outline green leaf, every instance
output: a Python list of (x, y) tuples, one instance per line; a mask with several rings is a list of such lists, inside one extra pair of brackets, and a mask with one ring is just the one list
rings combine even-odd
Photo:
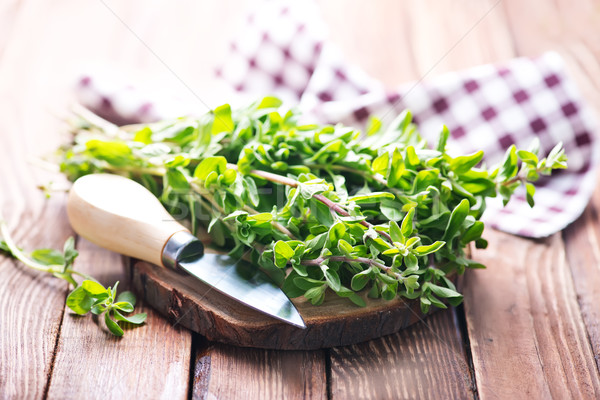
[(118, 141), (106, 141), (93, 139), (86, 142), (87, 152), (95, 158), (105, 161), (114, 166), (123, 166), (132, 163), (132, 152), (129, 146), (125, 143)]
[(419, 279), (418, 275), (411, 275), (407, 277), (406, 277), (404, 281), (404, 284), (407, 289), (411, 291), (419, 288), (419, 286), (420, 286), (418, 281)]
[(367, 132), (367, 136), (371, 136), (381, 130), (382, 124), (381, 120), (376, 117), (371, 115), (368, 120), (366, 132)]
[(372, 169), (374, 173), (378, 173), (384, 176), (388, 175), (387, 174), (388, 169), (389, 165), (389, 154), (388, 152), (384, 152), (374, 160), (372, 165)]
[(533, 207), (534, 205), (534, 201), (535, 187), (533, 184), (529, 183), (525, 183), (526, 189), (526, 198), (528, 203), (530, 207)]
[(422, 297), (424, 296), (420, 297), (420, 307), (423, 314), (427, 314), (431, 305), (431, 301), (426, 297)]
[(75, 260), (79, 253), (78, 252), (75, 248), (75, 240), (73, 237), (69, 237), (65, 242), (65, 243), (63, 247), (63, 255), (65, 267), (66, 268), (73, 264), (74, 260)]
[(447, 141), (450, 135), (450, 133), (446, 125), (443, 125), (442, 130), (440, 133), (437, 146), (437, 151), (442, 152), (440, 153), (445, 153), (445, 152)]
[(402, 222), (401, 227), (402, 237), (406, 238), (410, 237), (413, 231), (413, 218), (415, 213), (415, 209), (411, 208), (408, 212), (404, 218)]
[(481, 161), (483, 157), (484, 153), (483, 151), (479, 151), (475, 153), (467, 156), (463, 156), (457, 157), (452, 160), (450, 164), (450, 169), (454, 171), (457, 174), (463, 174), (467, 172), (477, 165)]
[(304, 297), (311, 301), (312, 305), (318, 305), (322, 303), (324, 299), (325, 291), (328, 286), (326, 285), (322, 285), (320, 286), (314, 287), (309, 289), (304, 293)]
[(110, 318), (109, 314), (108, 312), (104, 314), (105, 318), (105, 323), (110, 332), (114, 335), (119, 337), (123, 336), (124, 333), (120, 326), (114, 321)]
[(500, 169), (499, 175), (507, 179), (513, 178), (517, 174), (518, 168), (518, 158), (516, 152), (516, 147), (513, 145), (511, 145), (505, 154), (502, 166)]
[(69, 294), (66, 301), (66, 305), (74, 312), (80, 315), (83, 315), (90, 311), (94, 303), (94, 300), (82, 286), (78, 286)]
[(384, 217), (390, 220), (395, 221), (399, 221), (403, 219), (404, 215), (401, 204), (397, 204), (397, 202), (388, 200), (383, 200), (380, 204), (380, 210)]
[(223, 132), (230, 132), (234, 130), (234, 123), (232, 119), (231, 110), (229, 104), (225, 104), (214, 109), (214, 120), (211, 131), (213, 135)]
[(119, 302), (113, 303), (113, 307), (125, 312), (132, 312), (134, 309), (133, 305), (128, 302), (122, 301), (123, 302)]
[(169, 168), (185, 167), (189, 164), (191, 160), (187, 157), (183, 155), (179, 154), (169, 159), (164, 162), (164, 165)]
[(408, 254), (404, 259), (404, 261), (408, 270), (414, 270), (418, 269), (418, 261), (417, 257), (413, 254)]
[(397, 147), (392, 154), (392, 160), (390, 170), (388, 177), (388, 187), (397, 187), (401, 181), (401, 180), (404, 175), (406, 168), (401, 151)]
[(281, 106), (283, 102), (279, 99), (275, 97), (268, 96), (263, 98), (257, 107), (257, 109), (273, 108), (277, 108)]
[(353, 252), (353, 248), (348, 242), (343, 239), (339, 239), (337, 247), (340, 252), (345, 255), (349, 255)]
[(148, 144), (152, 143), (152, 130), (149, 126), (145, 126), (139, 130), (135, 133), (134, 140), (136, 142), (145, 143), (143, 144)]
[(368, 269), (354, 275), (351, 281), (351, 286), (352, 290), (357, 291), (359, 291), (363, 289), (370, 280), (371, 268)]
[(462, 299), (463, 297), (461, 294), (451, 289), (443, 287), (433, 284), (429, 284), (428, 287), (434, 294), (440, 297), (449, 299), (453, 298), (456, 299)]
[(517, 153), (518, 157), (524, 162), (530, 165), (531, 165), (535, 168), (539, 162), (538, 157), (537, 155), (532, 152), (524, 150), (518, 150)]
[(342, 239), (346, 232), (346, 229), (344, 223), (340, 221), (339, 221), (330, 227), (328, 236), (330, 242), (333, 243), (337, 244), (340, 239)]
[(391, 237), (393, 242), (397, 242), (404, 243), (405, 241), (405, 237), (402, 232), (402, 231), (396, 222), (392, 220), (389, 224), (390, 236)]
[(88, 293), (93, 296), (99, 295), (107, 292), (107, 289), (100, 284), (94, 281), (88, 280), (84, 280), (81, 285), (82, 288)]
[(140, 313), (130, 316), (125, 316), (115, 310), (114, 315), (115, 319), (121, 321), (126, 322), (137, 325), (143, 324), (146, 320), (147, 318), (147, 314), (145, 313)]
[(190, 186), (184, 174), (180, 170), (176, 169), (168, 169), (166, 173), (166, 178), (168, 186), (175, 190), (184, 192), (189, 190)]
[(443, 302), (439, 300), (434, 296), (430, 293), (428, 293), (427, 296), (428, 300), (430, 301), (432, 305), (441, 309), (447, 309), (447, 307)]
[(306, 277), (294, 277), (293, 280), (295, 285), (299, 288), (304, 290), (305, 291), (307, 290), (315, 287), (324, 285), (325, 283), (324, 281), (310, 278)]
[(292, 248), (285, 242), (280, 240), (281, 241), (277, 241), (274, 247), (275, 261), (275, 265), (280, 268), (284, 268), (287, 264), (290, 259), (294, 256), (294, 252)]
[(62, 253), (56, 250), (52, 249), (39, 249), (31, 252), (31, 258), (41, 264), (49, 266), (54, 265), (64, 265), (65, 259)]
[(253, 178), (249, 177), (244, 177), (244, 181), (247, 192), (248, 197), (251, 203), (254, 207), (258, 207), (260, 202), (260, 199), (258, 194), (258, 190), (255, 182)]
[(388, 255), (386, 256), (394, 255), (400, 253), (400, 250), (397, 248), (390, 248), (392, 249), (385, 250), (380, 254), (384, 255)]
[(0, 251), (3, 251), (7, 253), (12, 254), (11, 250), (10, 249), (6, 243), (5, 241), (0, 240)]
[(304, 199), (308, 199), (312, 198), (315, 194), (319, 194), (328, 191), (330, 188), (328, 184), (321, 181), (316, 180), (302, 183), (299, 183), (297, 189), (299, 193)]
[(371, 192), (371, 193), (352, 196), (348, 198), (348, 201), (353, 202), (360, 204), (367, 203), (374, 203), (379, 202), (385, 199), (389, 199), (393, 200), (395, 198), (394, 194), (387, 192)]
[(361, 307), (366, 307), (366, 303), (364, 299), (358, 295), (354, 293), (353, 293), (347, 297), (355, 304)]
[(219, 156), (204, 158), (196, 168), (193, 176), (201, 180), (205, 180), (208, 175), (213, 171), (219, 174), (223, 173), (226, 169), (227, 161), (225, 157)]
[(469, 212), (470, 208), (470, 204), (468, 200), (464, 199), (453, 209), (444, 234), (442, 240), (447, 242), (456, 236)]
[(321, 268), (323, 272), (328, 285), (332, 290), (336, 291), (336, 292), (340, 290), (341, 286), (341, 282), (339, 276), (336, 271), (335, 271), (331, 269), (327, 266), (322, 264)]
[(407, 165), (413, 168), (417, 167), (420, 163), (420, 161), (413, 146), (408, 146), (406, 149), (406, 159)]
[(420, 256), (424, 256), (433, 253), (437, 251), (447, 243), (443, 241), (437, 241), (430, 245), (420, 246), (419, 246), (415, 248), (415, 252)]
[(476, 240), (480, 238), (484, 230), (484, 223), (480, 221), (476, 221), (470, 228), (468, 228), (461, 239), (461, 243), (464, 245), (474, 240)]
[(125, 291), (120, 293), (117, 297), (116, 301), (119, 302), (126, 302), (130, 303), (133, 307), (135, 307), (136, 301), (136, 296), (130, 291)]

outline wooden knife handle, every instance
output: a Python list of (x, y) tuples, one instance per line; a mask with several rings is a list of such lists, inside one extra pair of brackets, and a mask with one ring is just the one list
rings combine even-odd
[(117, 175), (103, 174), (92, 174), (80, 178), (73, 184), (68, 197), (67, 209), (68, 217), (73, 228), (79, 235), (104, 248), (132, 257), (147, 261), (157, 265), (162, 265), (162, 252), (166, 243), (174, 233), (188, 230), (175, 220), (164, 208), (157, 198), (143, 186), (129, 179)]

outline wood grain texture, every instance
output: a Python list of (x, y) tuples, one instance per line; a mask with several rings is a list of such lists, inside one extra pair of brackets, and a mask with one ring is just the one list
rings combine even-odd
[(133, 269), (133, 286), (149, 304), (173, 322), (199, 333), (210, 340), (246, 347), (293, 350), (306, 350), (353, 344), (394, 333), (423, 319), (418, 301), (370, 299), (363, 293), (367, 306), (359, 307), (332, 293), (327, 294), (325, 302), (317, 308), (303, 298), (292, 299), (308, 328), (302, 329), (290, 325), (243, 306), (234, 300), (218, 292), (192, 276), (181, 274), (147, 263), (137, 263)]
[(600, 201), (600, 192), (596, 191), (591, 203), (580, 218), (563, 232), (566, 245), (566, 252), (571, 271), (578, 302), (580, 306), (582, 317), (585, 323), (597, 367), (600, 369), (600, 248), (600, 219), (599, 215)]
[(282, 351), (255, 349), (247, 349), (221, 344), (212, 343), (199, 347), (196, 353), (194, 384), (192, 394), (192, 399), (231, 399), (240, 398), (242, 394), (244, 399), (252, 400), (275, 399), (327, 399), (326, 363), (324, 351)]
[[(41, 398), (46, 390), (47, 378), (52, 366), (57, 334), (60, 327), (67, 287), (65, 283), (43, 273), (33, 271), (5, 256), (0, 254), (0, 344), (0, 398)], [(32, 133), (25, 130), (17, 116), (25, 110), (4, 98), (0, 98), (0, 170), (2, 174), (0, 181), (0, 207), (16, 242), (28, 251), (42, 247), (62, 248), (64, 241), (71, 233), (64, 208), (65, 197), (58, 195), (48, 201), (36, 187), (37, 181), (35, 171), (25, 161), (30, 149), (27, 145)], [(53, 221), (49, 225), (39, 221)]]
[(438, 312), (420, 323), (398, 333), (357, 345), (331, 349), (331, 399), (385, 399), (400, 398), (404, 399), (427, 398), (474, 398), (475, 388), (473, 384), (454, 310), (450, 309)]
[(545, 240), (533, 241), (490, 230), (485, 235), (491, 240), (488, 249), (475, 252), (474, 258), (489, 267), (466, 275), (465, 284), (465, 312), (479, 392), (482, 398), (516, 398), (523, 396), (538, 398), (597, 398), (600, 394), (600, 380), (577, 301), (570, 270), (565, 258), (564, 246), (559, 235), (555, 235)]
[[(103, 319), (94, 319), (90, 316), (79, 317), (66, 309), (60, 335), (48, 394), (48, 398), (107, 398), (127, 396), (133, 398), (180, 399), (187, 398), (191, 349), (191, 334), (187, 330), (171, 326), (169, 322), (159, 316), (142, 302), (138, 302), (135, 312), (148, 312), (148, 319), (144, 326), (127, 330), (122, 338), (113, 337), (105, 328)], [(94, 276), (105, 285), (113, 285), (117, 280), (121, 281), (119, 287), (120, 291), (125, 290), (127, 282), (122, 282), (127, 275), (125, 265), (128, 260), (115, 253), (109, 252), (81, 239), (77, 245), (81, 254), (76, 263), (76, 268)]]
[[(25, 156), (43, 154), (60, 144), (57, 125), (46, 110), (65, 110), (74, 77), (91, 65), (109, 65), (126, 72), (143, 69), (140, 79), (180, 90), (204, 108), (198, 98), (187, 91), (186, 84), (200, 99), (209, 101), (213, 66), (206, 58), (217, 59), (228, 49), (224, 45), (231, 33), (237, 30), (249, 1), (150, 3), (131, 1), (84, 2), (72, 0), (7, 0), (0, 7), (0, 204), (18, 241), (28, 249), (39, 246), (60, 246), (69, 233), (65, 227), (64, 198), (58, 195), (46, 203), (34, 187), (50, 178), (25, 163)], [(599, 357), (598, 275), (598, 200), (564, 235), (570, 271), (564, 272), (564, 265), (545, 258), (538, 246), (563, 259), (560, 240), (529, 242), (497, 234), (490, 238), (489, 270), (474, 272), (468, 288), (478, 301), (467, 300), (469, 329), (481, 397), (524, 397), (532, 393), (542, 397), (597, 396), (595, 370)], [(503, 0), (482, 21), (478, 20), (497, 1), (453, 0), (351, 2), (330, 0), (321, 2), (334, 39), (350, 60), (390, 86), (447, 71), (520, 55), (535, 56), (549, 49), (560, 52), (587, 99), (600, 111), (600, 43), (597, 39), (600, 9), (596, 0), (527, 1)], [(5, 258), (0, 259), (0, 393), (0, 398), (43, 397), (53, 357), (67, 287), (60, 282), (27, 271)], [(384, 356), (373, 358), (362, 345), (332, 350), (332, 378), (338, 399), (358, 385), (353, 380), (371, 380), (364, 397), (397, 393), (399, 397), (471, 397), (469, 392), (446, 376), (464, 379), (460, 369), (436, 350), (433, 343), (402, 335), (420, 329), (418, 324), (403, 333), (369, 343)], [(313, 363), (299, 379), (286, 367), (286, 379), (297, 378), (291, 391), (279, 390), (283, 375), (266, 366), (288, 353), (257, 350), (243, 350), (213, 344), (200, 346), (195, 359), (193, 394), (198, 398), (238, 398), (248, 392), (266, 397), (323, 396), (324, 374)], [(170, 362), (153, 326), (171, 326), (154, 314), (144, 328), (129, 332), (125, 339), (144, 336), (144, 354), (133, 360), (119, 356), (135, 352), (127, 342), (98, 346), (107, 337), (88, 319), (75, 320), (65, 313), (64, 326), (80, 324), (91, 340), (70, 328), (64, 335), (52, 378), (50, 397), (65, 397), (59, 382), (70, 380), (66, 393), (78, 393), (90, 385), (95, 375), (62, 353), (72, 344), (80, 355), (100, 354), (110, 361), (102, 366), (95, 383), (97, 388), (114, 381), (103, 370), (120, 371), (124, 364), (135, 367), (139, 357), (148, 371), (149, 359)], [(113, 397), (129, 397), (140, 388), (126, 378), (113, 389)], [(411, 385), (415, 382), (435, 382), (440, 392), (426, 392)], [(507, 268), (515, 255), (532, 262), (528, 268)], [(436, 372), (420, 369), (424, 359), (440, 359)], [(456, 323), (440, 324), (438, 334), (454, 332)], [(564, 304), (553, 303), (551, 297), (566, 294), (570, 300)], [(554, 269), (549, 280), (530, 270)], [(381, 373), (388, 378), (377, 392), (373, 386)], [(146, 385), (145, 376), (156, 378), (156, 373), (143, 371), (137, 375)], [(358, 366), (368, 373), (368, 377), (350, 375)], [(377, 368), (381, 365), (400, 374), (401, 379)], [(172, 361), (172, 368), (182, 374), (178, 359)], [(586, 348), (584, 321), (591, 344)], [(391, 344), (404, 350), (391, 354)], [(23, 296), (33, 299), (31, 304), (19, 301)], [(526, 288), (528, 296), (513, 297)], [(238, 381), (230, 380), (229, 371), (234, 371)], [(448, 376), (440, 372), (449, 362)], [(53, 226), (51, 231), (41, 230), (44, 224)], [(476, 21), (478, 26), (461, 38)], [(576, 296), (581, 310), (573, 305)]]

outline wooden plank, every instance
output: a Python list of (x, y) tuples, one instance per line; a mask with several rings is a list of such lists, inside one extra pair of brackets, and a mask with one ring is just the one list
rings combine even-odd
[[(29, 270), (24, 265), (0, 255), (0, 343), (0, 396), (19, 398), (39, 398), (43, 396), (52, 364), (57, 335), (61, 322), (67, 284), (43, 273)], [(27, 250), (43, 247), (62, 248), (63, 242), (71, 233), (66, 219), (63, 196), (58, 195), (48, 200), (36, 188), (35, 173), (25, 160), (28, 150), (26, 143), (32, 136), (15, 117), (23, 112), (23, 108), (0, 97), (0, 170), (2, 174), (0, 181), (0, 207), (17, 244)]]
[[(597, 116), (600, 110), (600, 45), (591, 32), (600, 24), (600, 13), (596, 2), (586, 0), (575, 2), (560, 0), (556, 2), (535, 1), (526, 3), (514, 1), (505, 2), (506, 11), (511, 17), (511, 27), (514, 33), (516, 47), (524, 54), (535, 54), (548, 49), (557, 50), (565, 60), (570, 74), (576, 81), (585, 98), (591, 104)], [(600, 315), (597, 311), (597, 306), (600, 296), (598, 289), (600, 282), (600, 272), (597, 267), (600, 261), (598, 250), (598, 229), (599, 225), (597, 211), (600, 200), (600, 194), (597, 190), (592, 201), (581, 218), (563, 232), (563, 237), (566, 243), (566, 250), (577, 298), (597, 365), (600, 366)]]
[(192, 398), (197, 399), (230, 399), (242, 397), (247, 400), (288, 399), (327, 399), (325, 355), (323, 351), (282, 351), (242, 348), (216, 343), (201, 343), (196, 352)]
[(491, 241), (488, 249), (475, 251), (474, 258), (487, 266), (488, 270), (478, 270), (465, 276), (465, 311), (478, 389), (481, 397), (516, 398), (525, 396), (537, 398), (598, 398), (600, 394), (600, 381), (577, 301), (570, 270), (565, 258), (565, 251), (559, 233), (545, 240), (527, 240), (489, 229), (485, 235)]
[(587, 208), (582, 217), (566, 229), (563, 233), (566, 244), (566, 252), (568, 261), (570, 265), (576, 293), (592, 348), (597, 367), (600, 369), (600, 309), (598, 305), (600, 301), (600, 220), (598, 214), (598, 207), (600, 203), (600, 194), (597, 190), (593, 203)]
[[(136, 312), (148, 312), (148, 319), (144, 326), (127, 330), (122, 338), (116, 338), (107, 331), (102, 320), (93, 320), (91, 316), (79, 317), (66, 309), (60, 334), (55, 361), (48, 394), (48, 398), (84, 398), (93, 393), (94, 397), (119, 397), (125, 394), (134, 398), (151, 398), (180, 399), (187, 398), (191, 349), (191, 334), (186, 330), (175, 327), (141, 302), (136, 307)], [(126, 287), (126, 264), (128, 259), (100, 248), (80, 238), (78, 245), (80, 256), (76, 263), (76, 268), (93, 276), (105, 285), (113, 285), (117, 280), (121, 281), (119, 288), (122, 292)]]
[(475, 389), (466, 359), (461, 336), (453, 308), (435, 313), (420, 323), (398, 333), (357, 345), (331, 349), (331, 399), (445, 398), (473, 398)]

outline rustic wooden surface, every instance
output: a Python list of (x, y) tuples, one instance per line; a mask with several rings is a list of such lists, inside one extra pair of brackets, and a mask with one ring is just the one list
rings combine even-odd
[[(118, 341), (101, 331), (91, 318), (76, 318), (65, 311), (66, 285), (31, 271), (3, 257), (0, 263), (0, 398), (199, 398), (485, 398), (600, 398), (600, 289), (600, 198), (597, 193), (583, 216), (568, 229), (545, 240), (533, 241), (489, 231), (490, 249), (475, 256), (490, 267), (465, 276), (465, 307), (444, 311), (402, 332), (362, 344), (325, 350), (291, 352), (237, 348), (204, 340), (141, 305), (149, 314), (149, 323)], [(109, 63), (125, 70), (142, 68), (166, 85), (182, 85), (181, 80), (201, 95), (211, 88), (211, 60), (224, 54), (227, 41), (250, 2), (222, 1), (155, 2), (102, 0), (5, 0), (0, 5), (0, 205), (18, 242), (26, 248), (59, 246), (71, 234), (64, 213), (64, 195), (56, 194), (48, 201), (34, 186), (53, 180), (59, 188), (65, 181), (30, 164), (28, 159), (49, 152), (61, 142), (60, 123), (53, 115), (64, 111), (71, 98), (71, 80), (86, 64)], [(363, 1), (326, 0), (320, 3), (333, 37), (350, 60), (389, 85), (470, 66), (553, 50), (559, 51), (595, 113), (600, 115), (600, 3), (596, 1), (491, 0)], [(77, 268), (95, 272), (108, 282), (117, 279), (128, 280), (122, 268), (127, 261), (80, 241), (82, 255)]]
[[(362, 296), (366, 303), (366, 307), (357, 307), (351, 302), (332, 293), (327, 293), (324, 303), (319, 307), (312, 306), (309, 301), (302, 298), (291, 299), (306, 324), (306, 329), (300, 329), (254, 310), (239, 306), (238, 302), (220, 293), (214, 291), (211, 287), (188, 275), (175, 272), (144, 262), (139, 262), (132, 269), (132, 287), (155, 309), (172, 321), (202, 335), (207, 339), (247, 347), (289, 350), (309, 350), (354, 344), (394, 333), (420, 321), (423, 317), (418, 300), (406, 301), (399, 298), (389, 301), (382, 299), (369, 299), (363, 291)], [(456, 280), (456, 276), (449, 278)]]

